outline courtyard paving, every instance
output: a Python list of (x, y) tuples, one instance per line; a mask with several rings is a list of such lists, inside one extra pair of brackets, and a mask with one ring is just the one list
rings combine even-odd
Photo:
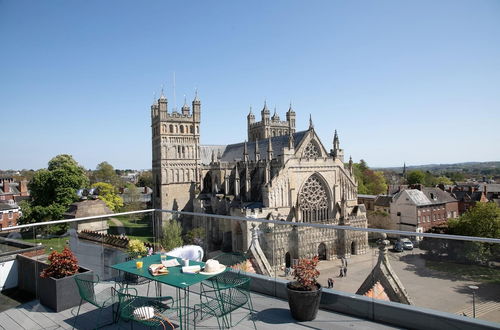
[[(476, 293), (476, 317), (486, 320), (500, 323), (500, 285), (465, 280), (446, 273), (433, 270), (425, 266), (425, 261), (421, 254), (424, 252), (416, 248), (414, 250), (401, 252), (388, 252), (390, 263), (416, 306), (423, 307), (456, 314), (472, 316), (472, 295), (468, 285), (475, 285), (479, 287)], [(327, 261), (321, 261), (318, 267), (321, 273), (319, 280), (323, 286), (327, 286), (327, 280), (330, 276), (335, 282), (333, 289), (350, 293), (355, 293), (378, 261), (378, 248), (372, 248), (367, 254), (353, 256), (348, 259), (348, 267), (347, 277), (338, 277), (341, 264), (341, 260)]]

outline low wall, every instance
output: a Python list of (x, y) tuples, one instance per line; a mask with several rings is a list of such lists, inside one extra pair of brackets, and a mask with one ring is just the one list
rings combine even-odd
[[(431, 309), (396, 303), (383, 301), (349, 293), (323, 288), (323, 291), (320, 308), (329, 311), (336, 312), (391, 325), (411, 329), (433, 329), (437, 330), (454, 328), (463, 330), (490, 329), (500, 329), (500, 324), (439, 311)], [(247, 273), (248, 276), (252, 278), (251, 285), (251, 290), (257, 292), (268, 295), (287, 300), (287, 296), (286, 285), (289, 281), (276, 278), (271, 278), (264, 276), (255, 274)]]

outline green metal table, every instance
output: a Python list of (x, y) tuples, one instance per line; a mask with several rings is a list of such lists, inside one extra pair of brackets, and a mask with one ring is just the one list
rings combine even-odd
[[(136, 260), (132, 260), (111, 266), (113, 267), (111, 268), (124, 272), (147, 278), (155, 281), (156, 287), (157, 295), (161, 297), (161, 284), (165, 284), (176, 288), (176, 302), (178, 309), (182, 313), (179, 315), (180, 325), (180, 329), (187, 329), (189, 324), (188, 322), (188, 318), (190, 286), (201, 282), (217, 275), (217, 274), (212, 275), (192, 274), (182, 272), (182, 259), (168, 256), (167, 259), (177, 259), (181, 265), (173, 267), (168, 267), (169, 274), (153, 276), (148, 269), (151, 264), (161, 264), (160, 255), (154, 255), (146, 257), (140, 259), (143, 261), (143, 267), (139, 269), (136, 268)], [(203, 269), (204, 263), (190, 260), (190, 266), (195, 265), (200, 265)], [(184, 302), (183, 306), (180, 302)]]

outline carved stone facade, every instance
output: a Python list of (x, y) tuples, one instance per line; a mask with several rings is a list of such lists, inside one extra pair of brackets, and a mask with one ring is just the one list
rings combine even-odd
[[(152, 108), (153, 115), (153, 177), (157, 181), (154, 206), (172, 210), (173, 200), (182, 201), (176, 209), (202, 213), (282, 220), (284, 225), (252, 223), (258, 225), (260, 246), (270, 264), (275, 268), (290, 263), (292, 259), (320, 255), (320, 259), (329, 260), (344, 256), (366, 253), (368, 249), (367, 234), (362, 232), (293, 226), (301, 222), (355, 226), (365, 228), (367, 224), (365, 206), (357, 204), (357, 183), (352, 171), (352, 159), (346, 167), (343, 162), (344, 153), (340, 146), (338, 136), (335, 131), (332, 150), (328, 151), (317, 136), (311, 120), (308, 130), (295, 132), (295, 113), (291, 107), (288, 111), (286, 124), (281, 125), (276, 114), (270, 119), (266, 104), (262, 111), (262, 122), (256, 123), (252, 112), (248, 116), (248, 136), (251, 141), (223, 146), (198, 146), (199, 130), (188, 134), (192, 140), (182, 146), (194, 146), (197, 151), (192, 159), (182, 162), (177, 158), (179, 153), (169, 153), (165, 159), (159, 146), (164, 137), (179, 136), (161, 131), (163, 123), (168, 127), (178, 119), (169, 113), (164, 114), (155, 104)], [(209, 251), (218, 249), (237, 251), (245, 251), (250, 247), (252, 239), (251, 222), (238, 222), (230, 220), (215, 221), (205, 217), (195, 217), (189, 224), (194, 227), (203, 227), (206, 231)], [(193, 169), (195, 174), (187, 178), (192, 181), (185, 186), (170, 180), (169, 171), (179, 163), (184, 171)], [(199, 127), (199, 112), (196, 120), (192, 118), (194, 127)], [(159, 136), (154, 135), (155, 127), (160, 127)], [(166, 149), (173, 142), (169, 139), (165, 144)], [(156, 120), (158, 115), (165, 120)]]

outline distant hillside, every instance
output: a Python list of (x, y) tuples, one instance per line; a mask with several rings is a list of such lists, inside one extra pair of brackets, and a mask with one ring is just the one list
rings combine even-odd
[[(452, 172), (458, 172), (462, 173), (467, 176), (500, 176), (500, 161), (490, 161), (488, 162), (469, 162), (450, 164), (434, 164), (411, 166), (407, 166), (407, 171), (415, 170), (428, 171), (434, 174), (440, 174)], [(403, 167), (388, 167), (384, 168), (376, 168), (379, 170), (386, 172), (393, 172), (400, 173), (403, 171)]]

